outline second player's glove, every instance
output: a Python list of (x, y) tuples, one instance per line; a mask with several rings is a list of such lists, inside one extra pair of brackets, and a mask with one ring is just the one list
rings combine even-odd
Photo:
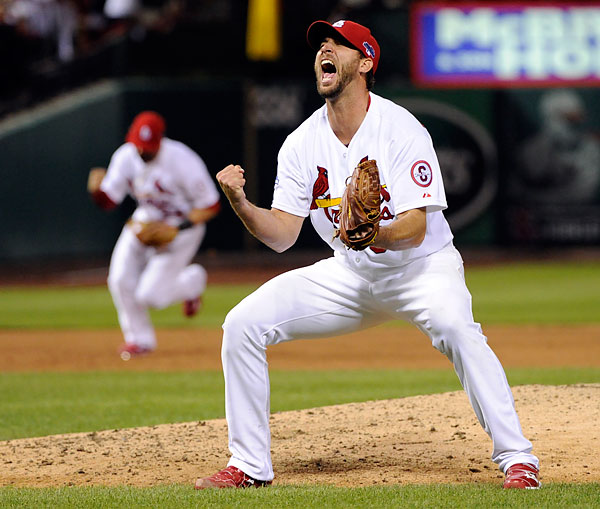
[(143, 223), (134, 221), (130, 223), (130, 225), (140, 242), (148, 246), (155, 247), (160, 247), (168, 244), (175, 238), (179, 231), (177, 227), (173, 226), (161, 221), (156, 221), (147, 223)]
[(380, 208), (381, 202), (379, 172), (375, 160), (368, 160), (361, 163), (356, 167), (342, 196), (340, 212), (340, 227), (336, 232), (335, 237), (339, 236), (341, 241), (350, 248), (354, 250), (363, 250), (374, 242), (379, 230), (379, 224), (381, 217)]

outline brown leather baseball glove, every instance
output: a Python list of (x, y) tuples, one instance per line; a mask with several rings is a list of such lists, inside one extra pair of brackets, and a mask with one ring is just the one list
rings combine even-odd
[(148, 246), (157, 247), (163, 246), (171, 242), (175, 238), (178, 233), (178, 228), (161, 221), (157, 221), (146, 223), (132, 221), (130, 224), (139, 241)]
[(350, 248), (354, 250), (363, 250), (374, 242), (379, 230), (381, 199), (379, 173), (375, 160), (368, 160), (361, 163), (356, 167), (342, 196), (340, 212), (340, 226), (335, 235), (340, 237), (341, 241)]

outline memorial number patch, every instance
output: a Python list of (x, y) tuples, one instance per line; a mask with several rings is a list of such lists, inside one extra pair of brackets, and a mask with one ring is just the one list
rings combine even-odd
[(422, 187), (427, 187), (431, 184), (432, 180), (432, 170), (429, 164), (425, 160), (421, 160), (414, 163), (411, 169), (411, 175), (414, 182), (418, 185)]

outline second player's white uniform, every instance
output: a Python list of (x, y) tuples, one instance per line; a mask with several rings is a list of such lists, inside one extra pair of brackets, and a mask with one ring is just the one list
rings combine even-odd
[[(108, 285), (118, 313), (119, 322), (126, 342), (152, 349), (156, 347), (156, 337), (147, 308), (164, 308), (176, 302), (195, 298), (202, 294), (206, 286), (207, 277), (204, 268), (198, 264), (190, 264), (204, 237), (206, 228), (203, 223), (181, 231), (170, 244), (159, 248), (146, 246), (137, 239), (130, 225), (126, 223), (114, 248), (109, 268)], [(183, 143), (163, 137), (158, 155), (147, 164), (142, 160), (133, 144), (125, 142), (112, 156), (107, 173), (100, 187), (112, 201), (118, 204), (129, 194), (137, 201), (138, 205), (131, 218), (138, 222), (164, 221), (175, 226), (181, 223), (192, 209), (205, 209), (217, 204), (219, 200), (219, 193), (202, 159), (192, 150)]]
[[(440, 169), (429, 133), (409, 112), (390, 101), (370, 93), (370, 106), (364, 120), (348, 146), (341, 143), (330, 127), (325, 106), (318, 110), (287, 138), (280, 151), (272, 207), (302, 217), (309, 216), (317, 232), (334, 249), (334, 256), (307, 267), (294, 270), (276, 277), (247, 297), (228, 314), (224, 323), (222, 357), (226, 386), (226, 412), (229, 430), (229, 445), (232, 456), (229, 463), (256, 479), (269, 480), (274, 478), (270, 454), (269, 406), (270, 394), (266, 350), (267, 346), (294, 339), (324, 337), (352, 332), (392, 319), (404, 319), (414, 324), (428, 336), (434, 346), (451, 360), (480, 422), (493, 441), (492, 458), (503, 471), (516, 462), (538, 465), (538, 459), (531, 454), (531, 444), (523, 435), (509, 386), (502, 367), (472, 315), (471, 296), (465, 284), (462, 259), (452, 242), (452, 234), (443, 214), (446, 202)], [(427, 209), (427, 233), (420, 247), (399, 251), (387, 251), (371, 247), (359, 252), (347, 249), (339, 239), (332, 240), (338, 223), (339, 205), (346, 181), (357, 164), (365, 158), (376, 160), (380, 172), (383, 226), (401, 212), (422, 207)], [(400, 348), (391, 355), (403, 355)], [(374, 337), (373, 348), (378, 348)]]

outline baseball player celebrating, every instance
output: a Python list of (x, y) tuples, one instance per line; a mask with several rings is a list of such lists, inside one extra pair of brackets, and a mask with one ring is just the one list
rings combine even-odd
[[(407, 110), (370, 92), (380, 56), (380, 47), (368, 28), (350, 21), (316, 22), (309, 27), (306, 39), (316, 52), (315, 67), (317, 90), (326, 103), (287, 137), (279, 153), (277, 175), (271, 209), (258, 208), (247, 200), (244, 192), (245, 174), (240, 165), (228, 165), (216, 177), (236, 213), (254, 236), (279, 253), (294, 245), (307, 215), (318, 233), (333, 249), (333, 256), (311, 265), (284, 273), (267, 282), (228, 313), (223, 326), (222, 360), (226, 386), (226, 408), (231, 456), (228, 467), (212, 476), (196, 480), (196, 488), (266, 486), (274, 477), (270, 454), (269, 405), (269, 381), (266, 352), (268, 346), (286, 341), (349, 333), (393, 319), (404, 319), (416, 325), (452, 363), (479, 420), (493, 442), (492, 458), (506, 474), (505, 488), (538, 488), (538, 461), (528, 440), (524, 437), (503, 368), (489, 346), (479, 324), (473, 321), (470, 294), (465, 284), (462, 258), (451, 242), (453, 237), (442, 211), (447, 207), (441, 173), (429, 133)], [(378, 211), (365, 210), (363, 221), (353, 220), (376, 194)]]
[(125, 361), (134, 356), (152, 352), (156, 347), (156, 335), (150, 319), (149, 308), (163, 308), (182, 300), (184, 315), (192, 317), (201, 308), (201, 297), (206, 285), (207, 277), (205, 269), (197, 264), (190, 264), (204, 237), (206, 228), (205, 223), (217, 214), (220, 206), (219, 193), (202, 159), (192, 150), (182, 143), (163, 136), (165, 125), (163, 117), (156, 112), (144, 111), (135, 117), (126, 136), (126, 143), (119, 147), (113, 155), (107, 170), (96, 168), (91, 170), (88, 179), (88, 190), (96, 203), (103, 209), (110, 209), (121, 203), (128, 193), (137, 201), (137, 206), (131, 218), (123, 228), (112, 254), (109, 270), (108, 284), (118, 315), (125, 342), (118, 350)]

